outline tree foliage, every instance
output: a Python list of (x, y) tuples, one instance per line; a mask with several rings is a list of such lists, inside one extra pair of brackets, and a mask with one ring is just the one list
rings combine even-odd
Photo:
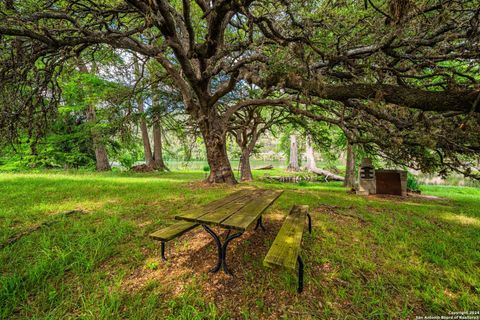
[[(293, 114), (336, 126), (353, 142), (387, 159), (424, 170), (446, 172), (452, 170), (478, 177), (478, 171), (471, 170), (471, 163), (480, 153), (478, 144), (480, 103), (479, 80), (480, 28), (478, 3), (474, 0), (456, 1), (393, 0), (356, 2), (344, 1), (259, 1), (251, 0), (197, 1), (135, 0), (97, 1), (20, 0), (1, 2), (0, 7), (0, 96), (1, 110), (0, 129), (5, 141), (11, 141), (21, 132), (33, 140), (45, 132), (57, 107), (63, 103), (58, 77), (72, 69), (79, 57), (92, 64), (97, 60), (96, 53), (106, 51), (139, 55), (146, 63), (151, 83), (157, 82), (167, 96), (172, 96), (191, 122), (193, 131), (201, 134), (210, 168), (209, 182), (235, 182), (227, 155), (226, 138), (235, 114), (244, 109), (266, 107), (281, 107)], [(247, 82), (261, 92), (251, 96)], [(129, 120), (130, 113), (122, 111), (117, 113)], [(91, 84), (94, 79), (81, 80)]]

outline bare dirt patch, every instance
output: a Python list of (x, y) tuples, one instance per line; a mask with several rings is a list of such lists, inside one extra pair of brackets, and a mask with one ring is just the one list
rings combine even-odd
[(142, 228), (151, 224), (152, 224), (152, 221), (150, 220), (146, 220), (148, 221), (139, 221), (137, 224), (138, 227)]

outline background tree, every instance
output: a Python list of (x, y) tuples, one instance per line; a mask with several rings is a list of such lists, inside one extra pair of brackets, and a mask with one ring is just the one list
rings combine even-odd
[[(152, 151), (148, 130), (146, 115), (144, 104), (145, 99), (143, 90), (137, 94), (136, 100), (139, 116), (140, 116), (139, 125), (141, 132), (142, 139), (144, 151), (145, 162), (148, 167), (154, 168), (154, 157)], [(143, 77), (144, 69), (144, 65), (140, 66), (139, 59), (137, 55), (133, 55), (135, 79), (135, 88), (139, 84)]]
[(344, 186), (348, 188), (353, 188), (355, 185), (355, 163), (354, 146), (347, 139), (346, 152), (346, 168), (345, 175)]
[(162, 170), (160, 171), (168, 170), (163, 158), (162, 123), (162, 119), (164, 115), (165, 110), (159, 97), (159, 92), (154, 87), (153, 91), (152, 100), (151, 114), (153, 129), (154, 152), (153, 157), (153, 167), (157, 170)]
[(311, 134), (307, 134), (305, 141), (306, 145), (305, 156), (306, 154), (306, 161), (305, 168), (307, 171), (311, 171), (316, 169), (317, 168), (315, 159), (313, 146), (312, 143), (312, 139), (310, 135)]
[(298, 151), (297, 138), (295, 134), (291, 134), (290, 137), (290, 144), (289, 163), (287, 169), (288, 171), (292, 171), (294, 172), (299, 171), (298, 155)]
[(251, 107), (246, 107), (236, 112), (231, 119), (231, 124), (229, 124), (229, 132), (235, 139), (241, 150), (240, 161), (240, 181), (249, 181), (253, 180), (250, 163), (250, 157), (255, 147), (260, 136), (271, 130), (273, 126), (276, 126), (286, 122), (288, 115), (283, 109), (274, 109), (265, 107), (261, 108)]
[[(98, 128), (95, 105), (87, 102), (88, 104), (86, 107), (86, 116), (87, 120), (90, 124), (91, 130), (90, 130), (94, 148), (96, 161), (96, 167), (97, 171), (107, 171), (111, 169), (108, 159), (108, 157), (102, 134), (100, 128)], [(79, 67), (82, 73), (88, 74), (88, 70), (84, 67)], [(78, 86), (81, 87), (83, 83), (78, 83)]]

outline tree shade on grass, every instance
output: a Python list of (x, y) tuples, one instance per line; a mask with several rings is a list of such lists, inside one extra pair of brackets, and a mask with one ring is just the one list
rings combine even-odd
[[(440, 199), (381, 197), (360, 197), (346, 193), (339, 183), (297, 185), (255, 182), (247, 185), (286, 190), (265, 215), (266, 233), (246, 232), (244, 242), (232, 244), (230, 259), (239, 267), (234, 279), (206, 273), (216, 253), (208, 236), (199, 228), (177, 240), (168, 253), (173, 258), (166, 264), (161, 264), (158, 243), (148, 238), (148, 234), (171, 223), (174, 215), (238, 191), (239, 187), (221, 186), (206, 188), (200, 183), (204, 172), (131, 174), (121, 173), (53, 172), (20, 174), (0, 174), (0, 242), (38, 222), (56, 218), (55, 213), (76, 209), (83, 210), (84, 214), (58, 218), (59, 222), (34, 232), (0, 251), (0, 317), (10, 319), (39, 317), (56, 318), (74, 317), (158, 319), (249, 318), (344, 318), (348, 315), (355, 318), (412, 318), (416, 315), (444, 314), (453, 310), (476, 310), (480, 308), (479, 288), (480, 196), (480, 189), (455, 187), (422, 187), (422, 193), (444, 197)], [(301, 300), (296, 296), (296, 276), (288, 272), (272, 271), (263, 267), (262, 262), (289, 209), (295, 204), (309, 204), (313, 220), (313, 233), (304, 237), (303, 255), (305, 262), (305, 288)], [(254, 177), (266, 173), (253, 170)]]

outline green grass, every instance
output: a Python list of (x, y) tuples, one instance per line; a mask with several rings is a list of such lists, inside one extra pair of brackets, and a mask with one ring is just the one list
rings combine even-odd
[[(443, 197), (439, 199), (361, 197), (350, 194), (337, 183), (307, 183), (302, 185), (259, 182), (251, 183), (257, 187), (284, 189), (284, 193), (268, 212), (266, 218), (267, 234), (250, 232), (243, 236), (245, 241), (235, 241), (229, 256), (237, 275), (235, 279), (206, 273), (215, 255), (211, 242), (200, 228), (168, 245), (167, 253), (171, 259), (165, 265), (159, 258), (159, 245), (148, 238), (148, 234), (170, 223), (176, 213), (222, 197), (246, 185), (206, 187), (198, 182), (205, 176), (202, 171), (142, 174), (50, 171), (46, 172), (0, 174), (0, 243), (40, 222), (55, 221), (0, 250), (0, 319), (30, 318), (41, 319), (73, 318), (102, 319), (122, 318), (137, 319), (216, 319), (243, 318), (247, 319), (282, 318), (296, 319), (315, 318), (412, 318), (416, 315), (446, 315), (449, 311), (480, 310), (480, 189), (461, 187), (423, 186), (423, 193)], [(310, 204), (314, 227), (313, 235), (304, 235), (305, 292), (300, 296), (296, 294), (296, 274), (263, 268), (262, 261), (285, 215), (293, 204)], [(255, 172), (256, 178), (264, 174), (279, 175), (281, 170)], [(57, 214), (74, 209), (85, 212), (68, 216)]]

